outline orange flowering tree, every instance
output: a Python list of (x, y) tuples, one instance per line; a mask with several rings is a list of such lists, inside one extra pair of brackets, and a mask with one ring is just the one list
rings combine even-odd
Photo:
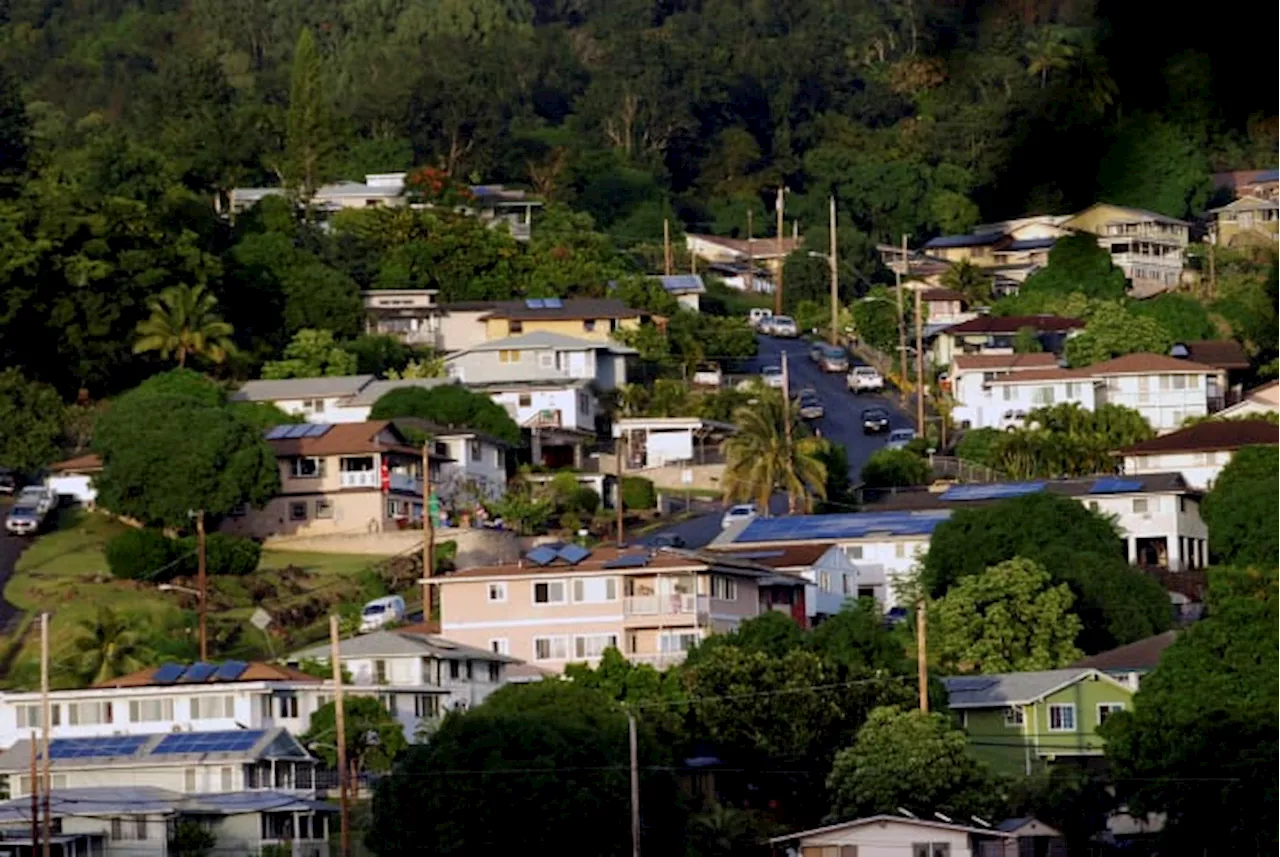
[(474, 196), (467, 185), (458, 181), (442, 169), (432, 167), (425, 167), (411, 173), (406, 180), (407, 193), (413, 201), (451, 207), (465, 204), (473, 200)]

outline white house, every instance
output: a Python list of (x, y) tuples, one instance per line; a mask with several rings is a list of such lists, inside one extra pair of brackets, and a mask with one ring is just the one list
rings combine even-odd
[(753, 545), (722, 551), (725, 556), (743, 559), (800, 576), (808, 582), (805, 588), (805, 612), (809, 627), (813, 627), (824, 619), (839, 613), (848, 600), (860, 598), (876, 598), (875, 586), (859, 582), (857, 569), (844, 550), (836, 546), (824, 544), (814, 544), (760, 549)]
[(1165, 433), (1178, 429), (1187, 418), (1207, 416), (1211, 381), (1218, 378), (1220, 372), (1216, 368), (1159, 354), (1135, 353), (1086, 367), (1088, 373), (1102, 381), (1097, 400), (1098, 404), (1115, 404), (1128, 407), (1141, 413), (1158, 433)]
[(1280, 381), (1272, 381), (1246, 392), (1241, 401), (1222, 410), (1217, 415), (1223, 418), (1265, 417), (1265, 415), (1280, 413)]
[(366, 334), (391, 336), (408, 345), (429, 347), (438, 350), (442, 348), (441, 321), (443, 312), (438, 302), (438, 289), (376, 289), (361, 291), (361, 297), (366, 316)]
[(583, 339), (546, 331), (538, 331), (486, 342), (450, 355), (446, 359), (447, 370), (451, 378), (468, 385), (526, 381), (592, 381), (598, 390), (607, 391), (626, 383), (626, 360), (637, 351), (616, 343)]
[(903, 815), (876, 815), (785, 835), (769, 840), (776, 853), (784, 853), (791, 857), (1003, 857), (1020, 853), (1016, 849), (1005, 851), (1008, 846), (1017, 844), (1016, 837), (999, 829)]
[(506, 410), (517, 424), (523, 427), (531, 427), (535, 424), (573, 430), (594, 435), (600, 411), (591, 381), (582, 379), (563, 381), (518, 381), (471, 385), (475, 391), (485, 393)]
[(1118, 450), (1123, 459), (1123, 472), (1127, 475), (1139, 476), (1161, 472), (1176, 472), (1182, 475), (1189, 487), (1209, 491), (1224, 466), (1228, 463), (1236, 450), (1251, 445), (1277, 445), (1278, 427), (1264, 420), (1215, 420), (1201, 423)]
[(1004, 429), (1025, 426), (1027, 415), (1034, 409), (1063, 404), (1075, 404), (1091, 412), (1096, 407), (1098, 382), (1087, 369), (1064, 369), (1055, 368), (1013, 372), (999, 375), (986, 384), (985, 395), (976, 410), (978, 419), (974, 426)]
[(372, 375), (354, 375), (272, 380), (255, 380), (247, 382), (229, 396), (232, 402), (265, 402), (273, 404), (287, 413), (302, 416), (308, 421), (326, 423), (361, 422), (368, 419), (368, 408), (352, 404), (352, 399), (376, 379)]
[(699, 274), (679, 274), (677, 275), (657, 275), (649, 278), (659, 282), (667, 293), (676, 298), (678, 305), (696, 312), (700, 310), (700, 296), (706, 293), (705, 283)]
[(1009, 354), (954, 354), (948, 380), (956, 404), (951, 417), (957, 424), (974, 428), (1000, 427), (1002, 414), (1008, 409), (992, 399), (991, 381), (1004, 374), (1057, 369), (1057, 359), (1052, 353)]
[(50, 466), (50, 472), (44, 481), (46, 487), (52, 488), (59, 498), (68, 498), (83, 506), (92, 507), (96, 500), (96, 488), (93, 482), (94, 476), (102, 471), (102, 460), (97, 454), (89, 453), (58, 462)]
[[(356, 689), (362, 691), (375, 690), (403, 727), (407, 738), (412, 741), (420, 727), (450, 710), (462, 711), (477, 705), (508, 681), (507, 669), (522, 662), (501, 653), (476, 648), (435, 636), (402, 629), (363, 634), (343, 640), (339, 643), (339, 660), (349, 673)], [(331, 649), (325, 644), (294, 653), (288, 658), (293, 663), (310, 659), (328, 663)]]

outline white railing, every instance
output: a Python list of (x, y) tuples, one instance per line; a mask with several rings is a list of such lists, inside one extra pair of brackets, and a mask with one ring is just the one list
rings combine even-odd
[(681, 663), (685, 660), (687, 652), (682, 651), (653, 654), (649, 653), (641, 654), (635, 653), (625, 655), (627, 659), (636, 664), (647, 664), (660, 669)]
[(344, 488), (352, 488), (379, 487), (379, 474), (377, 470), (366, 470), (364, 471), (341, 471), (340, 476), (340, 485)]
[(633, 596), (624, 599), (624, 614), (631, 616), (664, 615), (690, 615), (696, 612), (705, 612), (708, 608), (708, 602), (705, 596), (697, 596), (690, 594), (671, 594), (673, 595)]

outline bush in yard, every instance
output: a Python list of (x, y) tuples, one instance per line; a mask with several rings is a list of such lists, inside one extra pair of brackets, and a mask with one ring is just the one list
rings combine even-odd
[(657, 495), (652, 481), (642, 477), (624, 477), (622, 481), (622, 497), (625, 508), (631, 510), (647, 510), (657, 508)]
[[(206, 536), (206, 566), (208, 574), (239, 576), (248, 575), (257, 569), (261, 555), (261, 546), (252, 540), (223, 533), (211, 533)], [(195, 536), (189, 536), (179, 540), (182, 554), (191, 554), (183, 563), (182, 573), (190, 575), (198, 571), (197, 545)]]
[(570, 503), (572, 511), (582, 512), (589, 516), (593, 514), (599, 508), (601, 501), (600, 495), (592, 488), (585, 486), (580, 486), (574, 490)]
[(170, 565), (180, 554), (180, 546), (157, 529), (131, 529), (107, 542), (105, 553), (108, 565), (113, 577), (158, 582), (172, 578), (181, 569)]

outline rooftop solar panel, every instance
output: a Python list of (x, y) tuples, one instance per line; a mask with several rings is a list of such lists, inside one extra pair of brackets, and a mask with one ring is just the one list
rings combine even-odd
[(1143, 488), (1143, 482), (1138, 480), (1129, 480), (1117, 478), (1101, 478), (1094, 482), (1088, 493), (1095, 494), (1129, 493), (1139, 491)]
[(197, 662), (187, 669), (180, 679), (180, 683), (201, 683), (207, 681), (218, 669), (217, 665), (201, 662)]
[(960, 501), (974, 501), (1011, 498), (1044, 491), (1045, 482), (1022, 482), (1020, 483), (1003, 483), (960, 485), (953, 486), (940, 495), (940, 499), (945, 502)]
[(291, 425), (279, 425), (271, 428), (265, 433), (265, 438), (269, 440), (274, 440), (283, 438), (293, 426)]
[(152, 677), (152, 681), (163, 684), (168, 684), (176, 682), (182, 675), (186, 669), (185, 665), (174, 663), (165, 663), (155, 671)]
[(245, 673), (248, 668), (247, 662), (231, 660), (220, 665), (211, 678), (215, 681), (234, 681), (238, 679)]
[(571, 565), (577, 565), (591, 555), (591, 551), (576, 544), (572, 544), (560, 549), (558, 553), (559, 557), (563, 559)]
[(309, 424), (307, 430), (304, 435), (306, 437), (320, 437), (326, 434), (330, 429), (332, 425), (321, 423), (316, 424)]
[(556, 297), (543, 299), (543, 308), (558, 309), (563, 307), (563, 304), (560, 298)]
[(178, 733), (166, 735), (152, 751), (152, 755), (187, 754), (197, 754), (219, 752), (244, 752), (252, 748), (265, 733), (261, 730), (241, 730), (233, 731)]
[(950, 517), (950, 509), (921, 511), (851, 513), (827, 515), (813, 515), (758, 518), (751, 521), (737, 537), (735, 544), (767, 542), (816, 541), (839, 541), (865, 538), (872, 534), (906, 536), (931, 534), (938, 524)]
[(150, 736), (111, 736), (104, 737), (57, 739), (50, 742), (49, 759), (54, 760), (61, 760), (83, 758), (101, 758), (133, 755), (146, 743)]
[(526, 307), (531, 309), (542, 308), (544, 307), (543, 299), (539, 298), (526, 299)]
[(603, 564), (603, 568), (610, 569), (639, 568), (647, 566), (649, 559), (648, 555), (644, 554), (626, 554), (614, 558), (607, 561)]
[(310, 428), (310, 424), (302, 423), (291, 427), (289, 431), (285, 436), (288, 439), (297, 439), (306, 436)]
[(547, 565), (554, 561), (559, 555), (558, 551), (546, 545), (536, 548), (526, 553), (525, 558), (536, 565), (541, 566)]

